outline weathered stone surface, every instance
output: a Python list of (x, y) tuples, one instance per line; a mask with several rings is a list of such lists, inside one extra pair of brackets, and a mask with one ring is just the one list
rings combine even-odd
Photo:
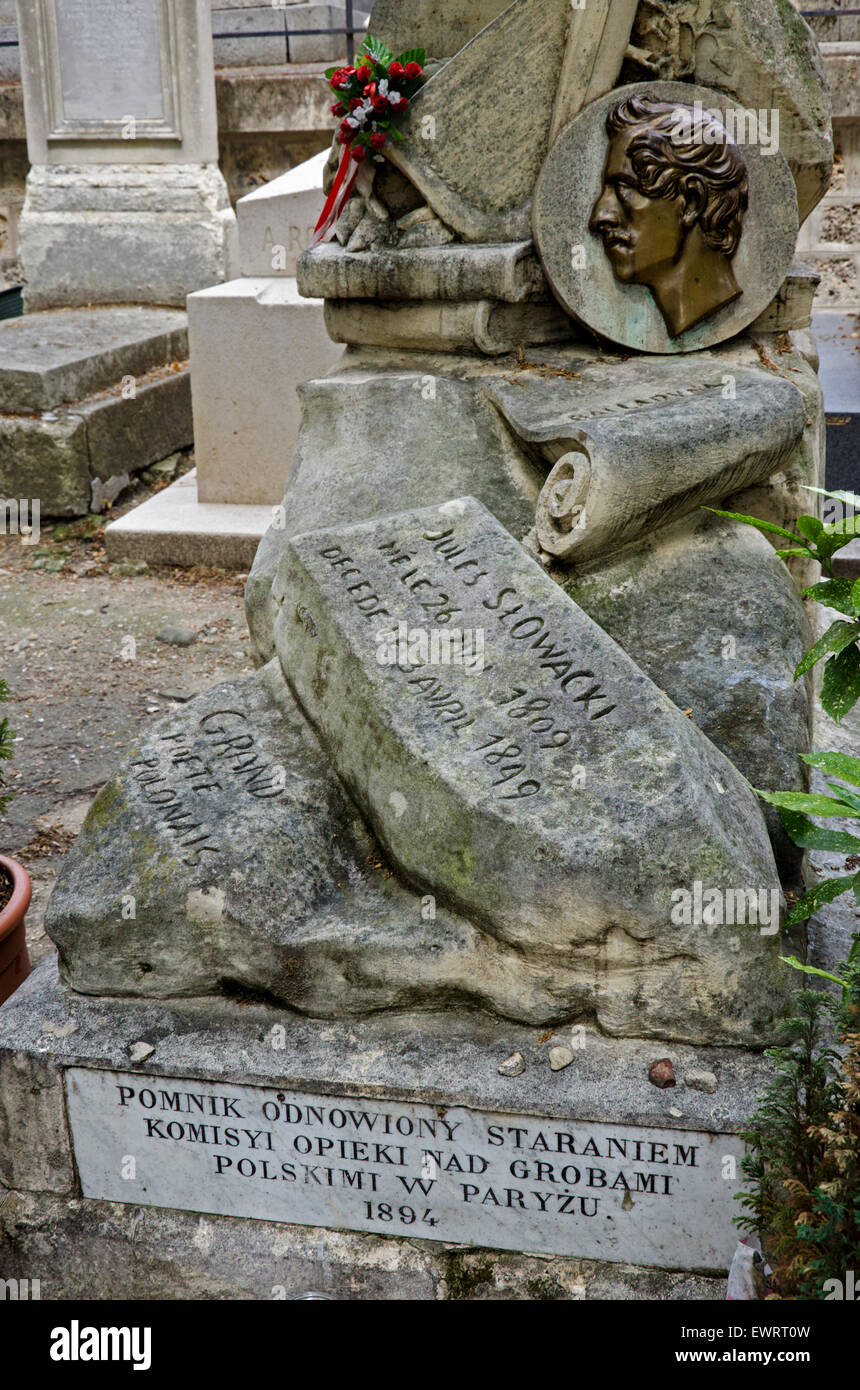
[(325, 324), (329, 337), (335, 342), (371, 347), (401, 347), (410, 351), (449, 352), (475, 351), (490, 356), (506, 355), (524, 345), (569, 341), (574, 331), (570, 319), (554, 301), (513, 304), (486, 300), (469, 304), (447, 303), (443, 301), (403, 301), (369, 304), (365, 301), (325, 300)]
[[(661, 82), (622, 87), (594, 102), (563, 130), (546, 157), (536, 185), (532, 218), (535, 239), (548, 280), (561, 303), (580, 323), (614, 342), (643, 352), (674, 353), (703, 349), (736, 336), (766, 309), (784, 282), (795, 255), (798, 228), (795, 189), (789, 166), (777, 148), (747, 139), (740, 150), (749, 178), (749, 202), (737, 251), (730, 261), (730, 273), (740, 294), (680, 331), (671, 332), (648, 283), (621, 283), (599, 233), (592, 228), (595, 211), (603, 197), (609, 140), (605, 120), (620, 101), (634, 97), (689, 106), (701, 101), (704, 111), (726, 112), (733, 104), (719, 91), (687, 84)], [(692, 255), (685, 273), (694, 282), (698, 269)], [(678, 265), (685, 266), (686, 241)], [(622, 235), (632, 234), (623, 226)]]
[(416, 46), (425, 47), (428, 61), (450, 57), (457, 52), (483, 28), (502, 13), (510, 5), (510, 0), (452, 0), (374, 0), (372, 32), (397, 53)]
[(125, 395), (118, 383), (108, 390), (41, 415), (0, 414), (0, 496), (39, 499), (42, 516), (81, 516), (91, 509), (98, 510), (109, 492), (116, 496), (134, 473), (193, 442), (189, 372), (187, 368), (176, 370), (161, 367), (134, 380), (134, 395)]
[[(630, 1300), (678, 1301), (719, 1300), (725, 1297), (726, 1278), (593, 1261), (446, 1248), (416, 1239), (392, 1240), (380, 1236), (137, 1207), (106, 1202), (14, 1193), (0, 1210), (0, 1259), (6, 1277), (40, 1279), (42, 1299), (80, 1300), (82, 1288), (93, 1299), (238, 1300), (301, 1299), (313, 1290), (339, 1301), (439, 1301)], [(45, 1250), (50, 1249), (51, 1276), (47, 1279)]]
[(307, 297), (342, 299), (467, 301), (489, 299), (515, 303), (546, 297), (547, 284), (530, 239), (502, 245), (451, 245), (442, 247), (360, 252), (347, 252), (334, 241), (304, 252), (298, 260), (297, 279), (300, 293)]
[[(142, 1205), (390, 1234), (392, 1207), (399, 1225), (430, 1241), (589, 1258), (606, 1258), (685, 1268), (719, 1270), (728, 1264), (738, 1240), (731, 1222), (734, 1192), (720, 1176), (725, 1150), (734, 1137), (688, 1130), (629, 1128), (597, 1121), (584, 1125), (537, 1116), (528, 1124), (519, 1114), (445, 1106), (444, 1116), (426, 1102), (292, 1090), (280, 1082), (268, 1087), (114, 1070), (70, 1067), (65, 1078), (75, 1157), (84, 1196)], [(567, 1154), (597, 1156), (590, 1172), (564, 1159), (548, 1170), (566, 1190), (536, 1195), (530, 1149), (557, 1154), (567, 1145)], [(550, 1067), (557, 1072), (574, 1060), (569, 1047), (550, 1049)], [(136, 1156), (135, 1174), (122, 1171), (125, 1154)], [(225, 1133), (238, 1141), (225, 1153)]]
[(762, 481), (779, 472), (795, 454), (806, 428), (806, 406), (800, 391), (790, 381), (759, 370), (702, 374), (698, 360), (693, 370), (669, 380), (665, 371), (643, 363), (627, 378), (598, 370), (590, 376), (590, 401), (584, 401), (583, 379), (570, 381), (541, 377), (533, 370), (494, 384), (489, 393), (521, 439), (540, 448), (553, 466), (537, 505), (536, 530), (539, 544), (548, 554), (573, 564), (593, 559), (704, 505), (718, 504), (727, 494)]
[[(246, 612), (259, 658), (268, 661), (273, 653), (273, 624), (282, 596), (277, 573), (287, 539), (300, 532), (377, 516), (383, 501), (393, 510), (408, 510), (468, 492), (477, 496), (514, 535), (524, 536), (531, 527), (544, 474), (504, 426), (491, 402), (481, 399), (479, 380), (461, 379), (463, 364), (456, 358), (418, 357), (404, 370), (385, 353), (382, 365), (348, 353), (341, 370), (326, 379), (305, 383), (299, 392), (302, 408), (302, 427), (283, 505), (283, 529), (270, 529), (259, 548), (246, 590)], [(385, 420), (385, 450), (380, 450), (380, 418)]]
[(780, 112), (780, 147), (791, 167), (797, 187), (801, 223), (827, 190), (834, 159), (828, 86), (821, 55), (809, 27), (786, 0), (676, 0), (644, 0), (639, 6), (624, 74), (630, 81), (651, 77), (667, 80), (690, 80), (722, 90), (748, 109)]
[(10, 1049), (0, 1046), (0, 1180), (4, 1186), (29, 1191), (71, 1193), (77, 1184), (66, 1117), (66, 1103), (62, 1072), (50, 1063), (50, 1027), (43, 1026), (44, 1045), (40, 1055), (31, 1051)]
[[(402, 125), (404, 140), (388, 147), (386, 156), (417, 185), (436, 214), (469, 241), (511, 241), (528, 235), (530, 198), (558, 119), (571, 119), (587, 100), (596, 98), (614, 84), (622, 63), (635, 8), (631, 0), (613, 0), (611, 21), (609, 0), (590, 0), (587, 6), (572, 9), (569, 0), (516, 0), (427, 82), (414, 99)], [(492, 90), (505, 95), (499, 101), (475, 102), (475, 90)], [(427, 136), (427, 120), (433, 121), (431, 138)]]
[(135, 303), (184, 307), (187, 294), (231, 277), (237, 262), (236, 223), (218, 165), (83, 165), (33, 165), (27, 177), (27, 195), (19, 226), (26, 312), (64, 306)]
[[(763, 934), (742, 925), (731, 946), (700, 930), (676, 930), (672, 894), (697, 882), (780, 891), (761, 812), (742, 777), (578, 607), (570, 603), (485, 508), (467, 498), (430, 509), (296, 538), (288, 546), (276, 640), (283, 670), (340, 775), (402, 873), (505, 943), (541, 963), (562, 962), (575, 974), (605, 1028), (622, 1035), (665, 1024), (667, 1007), (684, 1036), (708, 1036), (715, 1023), (725, 1040), (753, 1040), (768, 1013), (780, 1010), (785, 987), (776, 960), (778, 925)], [(418, 655), (407, 633), (439, 632), (457, 628), (469, 641), (459, 656)], [(763, 1013), (752, 1026), (748, 1011), (752, 978)], [(642, 860), (641, 831), (648, 824), (648, 860)]]
[[(799, 757), (810, 746), (811, 696), (808, 681), (794, 682), (794, 668), (814, 640), (796, 586), (761, 534), (746, 526), (701, 513), (631, 545), (610, 560), (557, 575), (565, 590), (614, 638), (681, 710), (690, 709), (692, 720), (735, 765), (753, 786), (766, 790), (806, 790), (809, 774)], [(763, 807), (784, 880), (797, 884), (802, 856), (786, 835), (778, 815)]]
[[(768, 376), (783, 376), (801, 390), (810, 420), (797, 453), (781, 475), (734, 498), (735, 508), (786, 526), (809, 507), (808, 485), (822, 485), (824, 430), (820, 385), (808, 362), (789, 340), (760, 339), (757, 346), (742, 338), (706, 353), (651, 359), (602, 353), (587, 345), (531, 349), (524, 365), (468, 357), (416, 355), (404, 372), (401, 353), (348, 351), (339, 370), (323, 381), (307, 383), (300, 391), (303, 416), (294, 469), (284, 498), (284, 529), (269, 529), (257, 553), (246, 591), (246, 609), (258, 660), (269, 661), (273, 653), (272, 625), (282, 596), (276, 573), (288, 537), (306, 530), (372, 517), (379, 513), (381, 496), (393, 510), (406, 510), (465, 493), (476, 496), (520, 539), (533, 527), (535, 505), (556, 452), (544, 456), (501, 423), (492, 395), (498, 386), (512, 396), (517, 381), (543, 377), (566, 389), (569, 380), (579, 388), (581, 418), (590, 420), (624, 412), (638, 399), (689, 393), (761, 370), (764, 361)], [(379, 418), (386, 419), (385, 454), (379, 451)], [(798, 582), (814, 583), (813, 577), (792, 569)]]
[(71, 414), (45, 422), (39, 417), (2, 415), (0, 419), (0, 495), (5, 497), (39, 499), (44, 515), (78, 516), (88, 512), (91, 486), (85, 424), (80, 417)]
[(168, 369), (151, 372), (137, 380), (134, 397), (125, 397), (117, 390), (77, 403), (72, 409), (86, 424), (90, 474), (94, 479), (109, 480), (119, 469), (132, 475), (193, 443), (190, 372), (186, 361), (181, 367), (176, 362)]
[(75, 309), (29, 314), (0, 324), (0, 409), (15, 412), (43, 411), (119, 383), (123, 376), (134, 377), (188, 356), (187, 323), (184, 312), (154, 308), (126, 307), (119, 308)]

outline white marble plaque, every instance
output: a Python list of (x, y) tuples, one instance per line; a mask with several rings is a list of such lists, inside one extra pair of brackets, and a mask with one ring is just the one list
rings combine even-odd
[(159, 0), (55, 0), (63, 110), (66, 122), (121, 121), (129, 117), (139, 120), (161, 120), (165, 115), (159, 28)]
[(115, 1201), (498, 1248), (688, 1269), (726, 1268), (736, 1244), (737, 1181), (723, 1175), (738, 1167), (743, 1145), (734, 1136), (567, 1121), (425, 1105), (290, 1092), (283, 1089), (74, 1068), (66, 1073), (71, 1128), (84, 1196)]

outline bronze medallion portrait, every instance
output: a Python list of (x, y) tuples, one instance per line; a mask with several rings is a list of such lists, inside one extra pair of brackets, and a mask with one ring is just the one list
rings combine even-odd
[(731, 268), (743, 233), (743, 221), (749, 205), (749, 175), (743, 155), (715, 114), (633, 95), (612, 108), (606, 123), (609, 143), (601, 193), (592, 212), (590, 227), (602, 240), (615, 275), (620, 283), (648, 285), (672, 337), (676, 337), (738, 298), (743, 292)]
[(734, 136), (748, 127), (726, 95), (681, 83), (647, 83), (619, 90), (593, 103), (562, 131), (547, 157), (536, 188), (533, 211), (535, 241), (553, 291), (570, 315), (611, 341), (643, 351), (673, 353), (701, 349), (738, 334), (766, 309), (780, 288), (794, 256), (797, 233), (797, 197), (792, 174), (782, 153)]

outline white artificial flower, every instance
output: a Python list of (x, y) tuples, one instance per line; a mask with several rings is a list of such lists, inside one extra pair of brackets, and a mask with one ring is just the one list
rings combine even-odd
[(401, 95), (397, 90), (392, 90), (387, 93), (389, 102), (393, 105), (397, 105), (401, 99)]
[(378, 92), (380, 96), (385, 97), (389, 95), (389, 82), (387, 78), (383, 78), (378, 84)]

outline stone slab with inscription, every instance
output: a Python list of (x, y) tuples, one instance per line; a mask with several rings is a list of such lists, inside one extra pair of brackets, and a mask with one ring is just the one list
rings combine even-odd
[[(194, 1228), (224, 1242), (254, 1245), (252, 1231), (221, 1216), (261, 1221), (284, 1253), (291, 1249), (289, 1226), (308, 1226), (318, 1242), (325, 1227), (489, 1250), (526, 1250), (638, 1266), (719, 1271), (727, 1266), (737, 1239), (733, 1224), (743, 1148), (737, 1135), (767, 1079), (767, 1059), (742, 1049), (671, 1047), (678, 1087), (659, 1091), (647, 1079), (655, 1045), (607, 1038), (590, 1025), (554, 1035), (556, 1042), (570, 1043), (574, 1061), (562, 1071), (551, 1070), (544, 1031), (450, 1007), (323, 1023), (256, 1001), (86, 998), (59, 983), (54, 959), (45, 960), (0, 1014), (0, 1180), (32, 1204), (50, 1194), (79, 1196), (79, 1220), (105, 1200), (147, 1209), (144, 1228), (161, 1219), (153, 1208), (215, 1214)], [(705, 1094), (684, 1081), (703, 1069), (714, 1074), (714, 1089)], [(515, 1050), (524, 1058), (518, 1076), (500, 1075), (499, 1064)], [(144, 1042), (147, 1060), (133, 1062)]]
[(599, 1259), (717, 1268), (729, 1262), (736, 1239), (732, 1226), (734, 1186), (720, 1179), (726, 1136), (683, 1131), (671, 1136), (656, 1129), (570, 1122), (428, 1105), (297, 1092), (277, 1085), (267, 1088), (74, 1068), (65, 1074), (75, 1156), (85, 1197), (434, 1240)]
[(776, 918), (769, 934), (746, 930), (730, 938), (671, 925), (674, 890), (699, 880), (725, 888), (747, 885), (781, 896), (762, 814), (745, 780), (611, 639), (578, 608), (481, 504), (469, 499), (292, 539), (283, 565), (284, 602), (275, 632), (284, 674), (315, 728), (332, 764), (369, 820), (388, 857), (404, 876), (537, 965), (556, 961), (580, 978), (580, 1006), (596, 1010), (604, 1028), (622, 1035), (668, 1024), (668, 1014), (686, 1037), (754, 1042), (784, 995)]

